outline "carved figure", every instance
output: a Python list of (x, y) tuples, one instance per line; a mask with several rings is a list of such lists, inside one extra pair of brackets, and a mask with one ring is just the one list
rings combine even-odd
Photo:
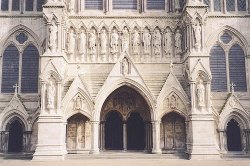
[(127, 58), (124, 58), (122, 61), (122, 65), (123, 73), (121, 74), (128, 75), (129, 73), (129, 63)]
[(95, 31), (93, 28), (89, 35), (89, 49), (91, 54), (94, 54), (96, 51), (96, 36)]
[(127, 27), (124, 27), (122, 35), (122, 40), (121, 38), (122, 42), (122, 52), (124, 53), (126, 53), (124, 52), (129, 53), (129, 35)]
[(54, 109), (55, 105), (54, 101), (55, 103), (55, 99), (56, 91), (54, 84), (52, 80), (50, 80), (48, 85), (47, 92), (47, 103), (48, 101), (47, 106), (47, 108), (50, 109)]
[(170, 107), (171, 109), (175, 109), (177, 106), (177, 101), (175, 96), (173, 94), (170, 98)]
[(196, 91), (197, 97), (197, 102), (199, 107), (201, 107), (205, 106), (205, 98), (204, 100), (205, 96), (205, 89), (201, 79), (199, 79), (197, 86), (197, 93)]
[(79, 54), (85, 54), (86, 46), (86, 36), (83, 29), (80, 31), (80, 33), (78, 39), (79, 39), (78, 44), (78, 48)]
[(100, 47), (101, 45), (100, 53), (102, 54), (106, 54), (107, 39), (107, 35), (105, 30), (103, 28), (100, 35)]
[(111, 49), (111, 53), (114, 54), (118, 52), (118, 41), (119, 37), (118, 34), (117, 34), (115, 29), (112, 30), (110, 45)]
[(75, 100), (75, 104), (74, 102), (75, 106), (75, 110), (81, 110), (82, 108), (82, 98), (78, 95), (76, 99)]
[(167, 54), (171, 54), (172, 44), (172, 34), (170, 30), (171, 29), (167, 29), (165, 35), (165, 53)]
[(180, 4), (180, 0), (175, 0), (174, 3), (175, 8), (175, 12), (179, 13), (180, 9), (181, 9)]
[(154, 53), (157, 55), (161, 53), (161, 45), (162, 41), (161, 43), (162, 38), (161, 40), (161, 34), (159, 30), (160, 29), (156, 29), (154, 35), (153, 34), (153, 39)]
[(181, 53), (182, 51), (182, 46), (181, 48), (182, 43), (181, 38), (182, 40), (182, 36), (179, 29), (177, 29), (175, 36), (175, 50), (177, 54)]
[(75, 12), (74, 11), (75, 4), (75, 0), (68, 0), (68, 11), (71, 13)]
[(69, 54), (73, 54), (75, 50), (75, 36), (74, 31), (75, 30), (71, 29), (68, 35), (68, 40), (67, 44), (68, 52)]
[(196, 23), (193, 27), (194, 31), (195, 45), (195, 47), (199, 49), (201, 45), (201, 27), (199, 23)]
[(135, 30), (132, 37), (132, 47), (133, 53), (138, 54), (139, 50), (140, 42), (140, 36), (137, 30)]
[(143, 34), (143, 41), (144, 47), (143, 45), (144, 53), (149, 53), (150, 52), (151, 42), (151, 35), (148, 30), (145, 30)]
[(57, 33), (58, 31), (57, 26), (53, 21), (49, 28), (49, 47), (51, 52), (55, 52), (55, 51), (57, 48), (57, 42), (56, 44), (57, 38)]

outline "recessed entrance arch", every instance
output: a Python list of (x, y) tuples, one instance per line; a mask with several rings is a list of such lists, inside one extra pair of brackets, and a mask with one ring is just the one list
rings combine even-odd
[(186, 147), (186, 143), (185, 118), (181, 116), (181, 115), (175, 112), (171, 112), (162, 117), (161, 132), (161, 147), (163, 151), (175, 151), (184, 152), (184, 151)]
[(103, 150), (151, 150), (152, 146), (152, 132), (150, 112), (149, 107), (147, 103), (142, 95), (132, 88), (127, 86), (122, 86), (114, 91), (105, 101), (101, 111), (100, 120), (101, 120), (100, 133), (101, 138), (100, 141), (100, 148)]
[(18, 152), (22, 152), (23, 148), (23, 127), (21, 123), (17, 120), (15, 120), (9, 124), (9, 131), (8, 148), (8, 152), (13, 152), (17, 153)]
[(232, 119), (228, 122), (227, 127), (227, 131), (226, 129), (227, 137), (227, 147), (228, 151), (242, 151), (242, 144), (241, 137), (241, 133), (240, 129), (239, 124), (236, 120)]

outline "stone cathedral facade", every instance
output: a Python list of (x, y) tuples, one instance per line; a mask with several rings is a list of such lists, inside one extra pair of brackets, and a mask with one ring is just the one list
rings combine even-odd
[(101, 154), (107, 151), (142, 151), (146, 153), (168, 153), (187, 154), (188, 158), (217, 158), (229, 155), (249, 156), (250, 148), (250, 5), (248, 0), (142, 0), (46, 0), (1, 0), (0, 7), (0, 90), (0, 153), (33, 153), (33, 160), (64, 159), (67, 153), (80, 153)]

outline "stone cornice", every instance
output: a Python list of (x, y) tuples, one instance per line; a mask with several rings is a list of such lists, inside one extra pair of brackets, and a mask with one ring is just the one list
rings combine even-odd
[(43, 17), (42, 13), (38, 14), (0, 14), (0, 18), (43, 18)]
[(180, 19), (181, 17), (180, 15), (170, 16), (142, 16), (144, 15), (138, 16), (93, 16), (95, 15), (91, 16), (77, 15), (73, 15), (69, 16), (69, 19)]

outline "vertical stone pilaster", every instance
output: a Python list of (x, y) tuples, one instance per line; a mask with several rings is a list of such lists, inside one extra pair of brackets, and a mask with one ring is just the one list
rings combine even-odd
[(99, 126), (100, 122), (98, 121), (93, 121), (91, 122), (92, 128), (92, 145), (91, 152), (89, 153), (94, 154), (98, 154), (99, 152)]
[(226, 138), (225, 140), (226, 135), (226, 131), (222, 129), (218, 129), (217, 131), (219, 132), (220, 144), (220, 149), (223, 154), (226, 150)]
[(153, 140), (153, 146), (152, 153), (156, 153), (157, 154), (161, 153), (160, 144), (160, 122), (158, 121), (153, 121), (152, 124)]

